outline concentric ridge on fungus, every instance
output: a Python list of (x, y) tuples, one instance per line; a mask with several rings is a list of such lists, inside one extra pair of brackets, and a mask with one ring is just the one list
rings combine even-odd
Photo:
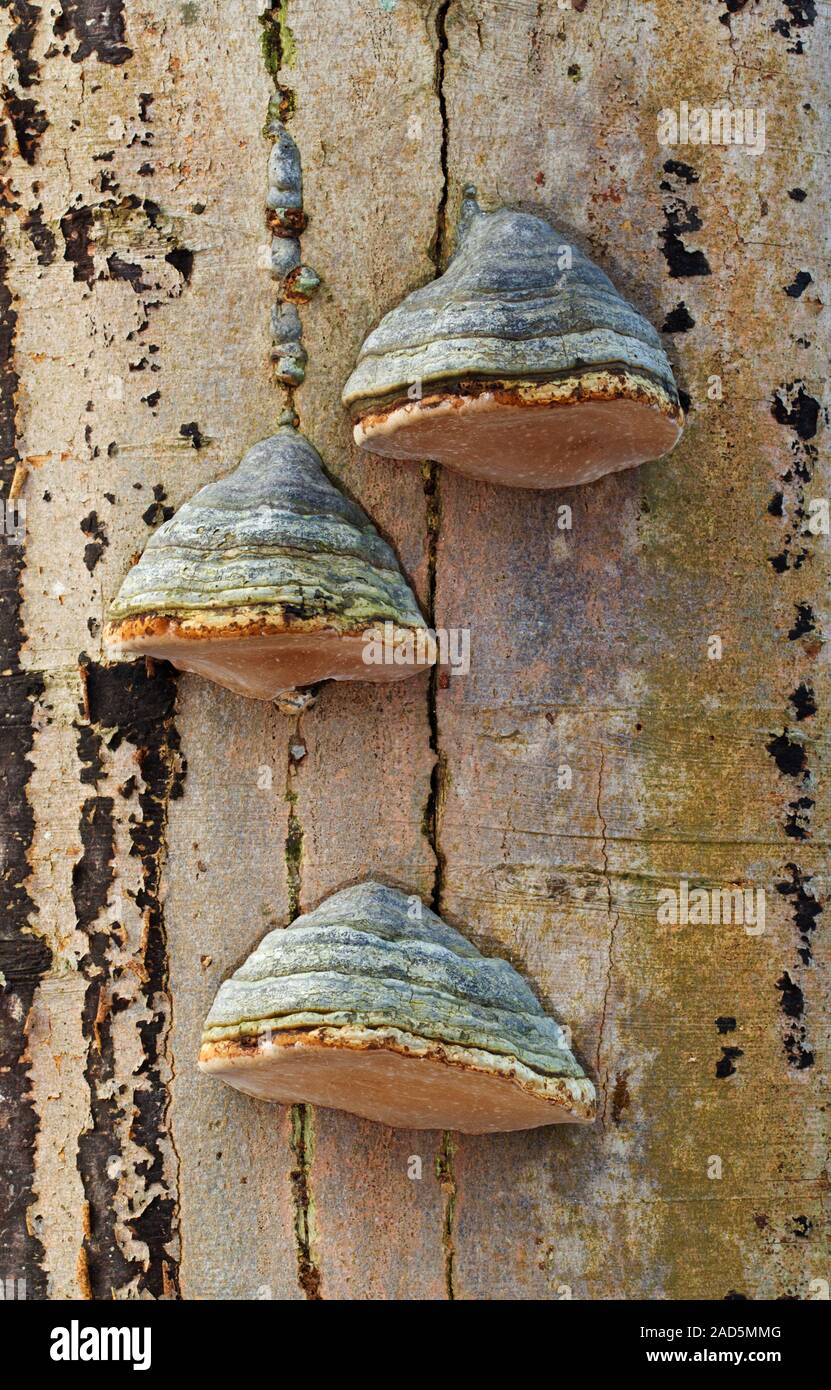
[(680, 437), (683, 419), (673, 373), (656, 330), (618, 293), (608, 276), (544, 218), (504, 208), (488, 213), (479, 209), (474, 190), (466, 190), (454, 255), (444, 275), (408, 295), (366, 338), (342, 397), (353, 416), (355, 441), (367, 450), (398, 459), (433, 459), (477, 478), (517, 487), (548, 488), (588, 482), (607, 472), (630, 467), (668, 452)]
[[(197, 672), (239, 693), (266, 700), (325, 679), (392, 680), (412, 675), (432, 660), (429, 648), (412, 642), (412, 633), (427, 627), (389, 545), (383, 540), (360, 507), (343, 495), (324, 473), (318, 452), (290, 425), (250, 448), (234, 472), (202, 488), (152, 535), (138, 563), (128, 573), (109, 611), (104, 637), (106, 653), (113, 659), (146, 655), (167, 659), (182, 669)], [(413, 658), (406, 664), (365, 664), (365, 632), (376, 624), (390, 622), (397, 643), (408, 639)]]
[(544, 1011), (529, 987), (506, 960), (486, 957), (418, 899), (379, 883), (367, 882), (334, 894), (314, 911), (267, 935), (244, 963), (220, 988), (204, 1024), (199, 1068), (258, 1098), (283, 1103), (308, 1102), (344, 1110), (399, 1128), (452, 1129), (472, 1133), (529, 1128), (561, 1122), (591, 1122), (594, 1117), (594, 1089), (570, 1051), (562, 1028)]

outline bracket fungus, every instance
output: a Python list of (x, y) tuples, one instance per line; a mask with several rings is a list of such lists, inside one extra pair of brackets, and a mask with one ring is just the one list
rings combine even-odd
[[(412, 640), (428, 629), (393, 552), (359, 506), (342, 494), (324, 473), (319, 454), (292, 424), (283, 424), (275, 435), (252, 446), (232, 473), (202, 488), (152, 535), (138, 563), (129, 571), (109, 611), (103, 642), (110, 659), (149, 656), (167, 659), (180, 669), (196, 672), (240, 694), (267, 701), (327, 679), (382, 681), (407, 678), (435, 660), (431, 644)], [(378, 622), (389, 623), (395, 639), (392, 663), (367, 664), (367, 635)], [(406, 661), (398, 661), (398, 644), (406, 648)]]
[(563, 1030), (543, 1009), (527, 984), (506, 960), (484, 957), (467, 939), (414, 897), (373, 881), (335, 893), (312, 912), (266, 935), (241, 967), (221, 985), (205, 1023), (198, 1067), (256, 1098), (283, 1103), (307, 1102), (347, 1111), (394, 1127), (481, 1133), (531, 1128), (562, 1122), (591, 1122), (595, 1116), (595, 1089), (571, 1053)]
[(408, 295), (366, 338), (342, 396), (353, 417), (355, 442), (366, 450), (397, 459), (433, 459), (481, 480), (523, 488), (550, 488), (590, 482), (606, 473), (631, 467), (669, 452), (680, 437), (684, 421), (672, 370), (656, 330), (618, 292), (607, 275), (543, 217), (504, 208), (488, 213), (479, 208), (473, 188), (465, 190), (455, 252), (444, 275)]

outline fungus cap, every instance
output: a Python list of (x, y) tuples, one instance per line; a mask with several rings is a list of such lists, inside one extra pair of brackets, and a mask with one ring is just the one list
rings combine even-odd
[(399, 459), (433, 459), (479, 479), (516, 487), (549, 488), (589, 482), (607, 472), (631, 467), (669, 452), (680, 436), (684, 420), (672, 371), (656, 330), (618, 293), (608, 276), (544, 218), (504, 208), (488, 213), (480, 209), (470, 189), (463, 205), (455, 253), (444, 275), (408, 295), (366, 338), (342, 398), (354, 418), (354, 440), (366, 450)]
[(199, 1068), (260, 1099), (283, 1103), (307, 1102), (343, 1110), (395, 1127), (482, 1133), (594, 1120), (594, 1089), (570, 1051), (563, 1029), (545, 1012), (527, 984), (506, 960), (485, 957), (463, 936), (415, 898), (380, 883), (367, 882), (334, 894), (314, 911), (269, 934), (219, 990), (204, 1024)]
[[(104, 637), (105, 651), (112, 660), (146, 655), (167, 659), (180, 669), (196, 672), (236, 692), (263, 700), (328, 679), (383, 681), (411, 676), (435, 659), (429, 643), (413, 640), (428, 630), (394, 554), (359, 506), (343, 495), (324, 473), (319, 455), (307, 439), (288, 424), (250, 449), (232, 473), (202, 488), (152, 535), (139, 561), (127, 575), (109, 611)], [(378, 624), (390, 624), (394, 661), (367, 662), (368, 638)]]

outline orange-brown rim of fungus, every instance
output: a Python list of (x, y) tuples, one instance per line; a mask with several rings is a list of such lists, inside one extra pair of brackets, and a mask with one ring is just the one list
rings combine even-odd
[[(461, 1055), (469, 1050), (459, 1043), (448, 1047), (435, 1040), (414, 1038), (415, 1047), (384, 1030), (356, 1024), (362, 1036), (351, 1035), (342, 1028), (317, 1025), (307, 1028), (265, 1031), (256, 1035), (203, 1041), (199, 1053), (199, 1063), (252, 1058), (274, 1048), (296, 1046), (345, 1049), (362, 1052), (385, 1051), (413, 1060), (428, 1060), (440, 1063), (456, 1070), (474, 1072), (512, 1086), (553, 1109), (564, 1109), (590, 1123), (596, 1118), (596, 1100), (577, 1099), (568, 1089), (568, 1081), (588, 1081), (585, 1077), (548, 1076), (526, 1067), (542, 1084), (538, 1091), (508, 1066), (505, 1070), (495, 1070), (476, 1060), (474, 1053), (485, 1049), (472, 1049), (470, 1059)], [(555, 1093), (543, 1089), (546, 1083), (555, 1087)]]
[(457, 401), (460, 408), (466, 402), (488, 394), (495, 405), (532, 409), (566, 408), (580, 403), (624, 400), (650, 406), (681, 426), (684, 422), (684, 411), (661, 383), (646, 374), (640, 374), (624, 368), (610, 367), (548, 378), (499, 379), (469, 378), (434, 383), (426, 394), (414, 399), (401, 392), (382, 400), (356, 401), (351, 408), (352, 416), (365, 432), (383, 423), (390, 416), (404, 407), (417, 407), (421, 412)]
[[(319, 615), (302, 619), (276, 612), (274, 617), (264, 618), (229, 617), (227, 621), (222, 622), (222, 610), (216, 610), (216, 622), (200, 623), (186, 615), (174, 614), (148, 613), (112, 621), (107, 625), (106, 636), (108, 640), (125, 643), (161, 637), (170, 637), (187, 641), (230, 640), (277, 635), (301, 635), (328, 631), (340, 637), (362, 637), (369, 630), (389, 620), (381, 616), (367, 621), (358, 627), (341, 628), (327, 616)], [(405, 634), (419, 630), (394, 622), (395, 631)]]

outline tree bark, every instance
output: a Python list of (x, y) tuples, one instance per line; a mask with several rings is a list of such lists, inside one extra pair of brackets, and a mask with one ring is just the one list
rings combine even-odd
[[(3, 294), (3, 838), (0, 1025), (0, 1279), (25, 1279), (29, 1297), (476, 1299), (815, 1297), (829, 1268), (823, 1221), (828, 1000), (821, 933), (827, 884), (826, 712), (828, 536), (811, 528), (811, 501), (827, 497), (826, 35), (807, 4), (677, 6), (669, 0), (574, 0), (570, 8), (528, 0), (282, 0), (3, 2)], [(299, 720), (164, 667), (103, 665), (102, 617), (133, 556), (171, 510), (275, 427), (284, 400), (269, 367), (264, 114), (277, 87), (302, 158), (308, 227), (302, 253), (324, 284), (302, 315), (310, 367), (294, 399), (302, 429), (391, 542), (435, 623), (472, 631), (470, 675), (377, 687), (331, 685)], [(572, 1031), (576, 1053), (599, 1085), (599, 1124), (479, 1138), (388, 1130), (333, 1111), (261, 1106), (195, 1072), (200, 1026), (217, 987), (265, 931), (340, 887), (376, 875), (418, 892), (479, 945), (512, 960)], [(440, 469), (376, 459), (355, 450), (339, 394), (364, 336), (381, 315), (446, 264), (463, 187), (474, 182), (484, 207), (502, 203), (546, 210), (664, 333), (690, 412), (685, 438), (668, 460), (550, 495), (489, 488)], [(657, 113), (681, 104), (765, 110), (766, 148), (659, 145)], [(659, 892), (690, 886), (765, 889), (765, 929), (659, 923)]]

